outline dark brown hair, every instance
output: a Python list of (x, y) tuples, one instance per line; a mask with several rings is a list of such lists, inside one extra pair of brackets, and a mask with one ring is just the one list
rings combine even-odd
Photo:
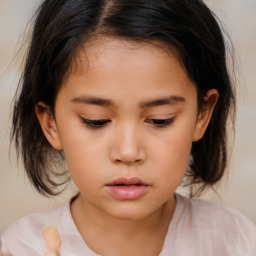
[(191, 80), (196, 84), (198, 93), (198, 105), (200, 110), (203, 105), (203, 98), (208, 90), (214, 88), (219, 91), (219, 98), (209, 125), (203, 139), (192, 144), (191, 160), (187, 175), (191, 184), (200, 182), (204, 186), (214, 184), (221, 179), (227, 164), (227, 138), (226, 125), (229, 114), (235, 110), (235, 101), (234, 90), (227, 70), (225, 41), (219, 24), (215, 16), (201, 0), (49, 0), (45, 0), (38, 9), (33, 29), (32, 35), (18, 94), (15, 102), (13, 116), (12, 137), (16, 144), (17, 151), (21, 152), (26, 171), (32, 183), (41, 194), (52, 195), (56, 193), (55, 187), (63, 183), (56, 178), (59, 161), (63, 160), (61, 154), (52, 148), (43, 134), (35, 113), (36, 102), (43, 101), (54, 111), (55, 99), (63, 80), (67, 74), (73, 60), (79, 51), (88, 40), (100, 35), (112, 36), (138, 42), (159, 42), (174, 50), (178, 55), (181, 62)]

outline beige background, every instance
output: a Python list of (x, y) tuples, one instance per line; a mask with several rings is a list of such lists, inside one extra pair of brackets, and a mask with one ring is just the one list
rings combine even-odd
[[(226, 204), (238, 209), (248, 216), (256, 223), (256, 83), (256, 0), (207, 0), (206, 2), (221, 19), (226, 25), (229, 30), (235, 46), (238, 57), (237, 62), (238, 77), (239, 87), (238, 92), (239, 100), (236, 130), (236, 142), (234, 147), (228, 181), (225, 180), (218, 189), (218, 195), (210, 190), (204, 197), (210, 200), (220, 201)], [(15, 156), (12, 151), (8, 156), (9, 142), (10, 105), (17, 82), (19, 74), (18, 58), (12, 61), (18, 49), (19, 42), (22, 35), (25, 25), (39, 1), (37, 0), (0, 0), (0, 236), (10, 224), (18, 218), (26, 214), (50, 208), (54, 206), (63, 204), (74, 191), (74, 187), (70, 187), (65, 193), (58, 197), (53, 199), (44, 198), (36, 193), (27, 181), (26, 177), (21, 167), (17, 168), (15, 161)]]

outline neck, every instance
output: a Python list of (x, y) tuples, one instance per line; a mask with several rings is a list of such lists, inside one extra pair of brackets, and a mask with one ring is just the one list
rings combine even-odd
[[(139, 245), (148, 246), (149, 241), (156, 249), (155, 251), (161, 251), (168, 228), (171, 219), (174, 211), (176, 202), (174, 196), (170, 197), (169, 200), (155, 211), (143, 218), (134, 220), (135, 219), (118, 219), (93, 206), (85, 199), (80, 195), (71, 205), (71, 212), (76, 225), (87, 245), (94, 251), (98, 253), (103, 252), (107, 255), (106, 251), (113, 249), (113, 244), (120, 245), (120, 251), (115, 254), (118, 255), (122, 251), (121, 255), (124, 255), (125, 247), (134, 248), (134, 244)], [(107, 248), (107, 245), (112, 245), (112, 247)], [(112, 251), (110, 255), (115, 255)], [(96, 245), (94, 241), (98, 241)], [(138, 247), (138, 251), (142, 251)], [(150, 251), (154, 251), (151, 247)], [(130, 249), (128, 253), (131, 253)], [(131, 255), (137, 255), (135, 253)], [(151, 254), (155, 256), (155, 253)], [(150, 255), (149, 253), (144, 255)]]

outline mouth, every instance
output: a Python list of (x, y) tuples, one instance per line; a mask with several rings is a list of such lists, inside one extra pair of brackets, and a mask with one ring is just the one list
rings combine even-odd
[(147, 186), (149, 185), (145, 183), (140, 179), (136, 177), (129, 178), (121, 177), (123, 178), (119, 178), (108, 184), (106, 185), (109, 186)]
[(140, 198), (145, 195), (148, 190), (149, 186), (149, 185), (145, 183), (141, 180), (140, 179), (135, 177), (131, 178), (124, 178), (124, 177), (116, 180), (106, 185), (107, 188), (111, 195), (116, 198), (122, 200), (135, 200)]

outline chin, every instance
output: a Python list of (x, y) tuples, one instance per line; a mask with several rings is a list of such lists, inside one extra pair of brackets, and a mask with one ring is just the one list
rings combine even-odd
[(138, 221), (146, 218), (153, 213), (151, 211), (141, 207), (136, 207), (127, 205), (124, 207), (120, 207), (113, 209), (112, 209), (107, 213), (110, 215), (114, 218), (119, 220), (130, 221)]

